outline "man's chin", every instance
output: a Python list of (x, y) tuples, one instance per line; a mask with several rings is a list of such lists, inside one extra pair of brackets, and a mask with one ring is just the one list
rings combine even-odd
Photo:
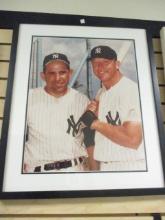
[(55, 95), (56, 94), (60, 94), (58, 95), (62, 94), (65, 94), (67, 90), (67, 88), (56, 88), (56, 90), (54, 90)]
[(61, 92), (66, 91), (68, 89), (65, 87), (58, 87), (60, 88), (56, 88), (57, 93), (58, 91)]

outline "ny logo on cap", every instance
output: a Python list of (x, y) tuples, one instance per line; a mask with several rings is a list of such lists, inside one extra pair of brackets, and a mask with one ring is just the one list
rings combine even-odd
[(59, 54), (54, 54), (52, 55), (53, 59), (58, 59), (59, 58)]
[(95, 50), (95, 54), (100, 54), (101, 52), (101, 48), (99, 47), (98, 46)]

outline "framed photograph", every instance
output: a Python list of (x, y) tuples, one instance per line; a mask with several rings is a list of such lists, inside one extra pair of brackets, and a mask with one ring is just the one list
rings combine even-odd
[[(108, 22), (96, 18), (95, 22), (88, 24), (85, 18), (79, 19), (79, 24), (51, 22), (46, 23), (38, 22), (17, 21), (14, 27), (8, 90), (6, 98), (5, 115), (2, 133), (2, 142), (0, 154), (1, 162), (0, 170), (1, 174), (1, 198), (47, 198), (70, 197), (143, 195), (152, 194), (165, 194), (164, 139), (163, 123), (160, 112), (160, 100), (152, 47), (152, 35), (149, 30), (141, 25), (117, 25), (109, 26)], [(58, 21), (62, 21), (60, 16)]]

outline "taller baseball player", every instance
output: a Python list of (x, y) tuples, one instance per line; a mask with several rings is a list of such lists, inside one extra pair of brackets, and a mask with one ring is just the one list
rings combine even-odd
[[(77, 122), (79, 118), (85, 110), (89, 102), (88, 98), (84, 95), (73, 89), (68, 87), (68, 85), (72, 72), (70, 68), (70, 63), (66, 55), (58, 53), (54, 53), (45, 57), (43, 64), (43, 73), (40, 75), (45, 82), (45, 87), (33, 89), (29, 92), (27, 115), (28, 138), (25, 144), (24, 157), (24, 162), (23, 172), (26, 173), (40, 172), (75, 171), (84, 171), (83, 162), (85, 157), (89, 156), (90, 166), (92, 170), (94, 162), (91, 155), (92, 149), (92, 143), (90, 137), (93, 134), (89, 134), (90, 130), (86, 128), (82, 130), (81, 126), (77, 125)], [(90, 136), (85, 136), (87, 132)]]
[(100, 170), (104, 171), (142, 171), (146, 170), (145, 150), (144, 148), (142, 126), (139, 96), (137, 84), (123, 75), (119, 69), (119, 63), (116, 52), (110, 47), (101, 45), (92, 49), (90, 58), (94, 74), (101, 80), (103, 87), (98, 93), (97, 97), (98, 101), (94, 100), (89, 104), (88, 111), (84, 113), (80, 119), (80, 122), (85, 125), (96, 131), (95, 138), (95, 143), (94, 158), (100, 162)]

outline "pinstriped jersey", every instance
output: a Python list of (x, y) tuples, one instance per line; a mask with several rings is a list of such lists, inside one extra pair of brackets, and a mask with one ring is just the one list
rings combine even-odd
[(29, 92), (28, 104), (27, 117), (28, 135), (28, 139), (25, 144), (24, 163), (31, 164), (40, 164), (40, 162), (54, 161), (71, 159), (87, 155), (86, 150), (83, 144), (83, 133), (78, 131), (75, 125), (79, 118), (84, 112), (87, 106), (88, 102), (88, 98), (84, 95), (71, 88), (68, 91), (64, 96), (56, 98), (57, 97), (52, 96), (45, 91), (44, 88), (36, 88)]
[[(99, 90), (99, 110), (98, 114), (99, 120), (117, 126), (122, 124), (127, 121), (137, 121), (141, 122), (141, 117), (140, 104), (137, 84), (131, 80), (123, 76), (119, 82), (108, 90), (103, 89), (101, 93)], [(134, 161), (138, 160), (145, 159), (145, 154), (144, 145), (143, 141), (137, 150), (122, 146), (115, 143), (98, 132), (96, 132), (95, 141), (95, 149), (94, 156), (96, 160), (108, 162), (109, 161)], [(145, 163), (144, 166), (145, 169)]]

